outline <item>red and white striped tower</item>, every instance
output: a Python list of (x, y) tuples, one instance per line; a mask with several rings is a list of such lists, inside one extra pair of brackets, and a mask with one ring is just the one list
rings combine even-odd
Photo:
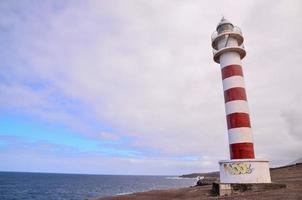
[[(270, 177), (268, 169), (268, 161), (255, 159), (252, 131), (249, 115), (249, 109), (245, 87), (241, 59), (245, 58), (246, 52), (243, 45), (244, 39), (241, 30), (223, 17), (212, 36), (213, 57), (215, 62), (220, 64), (221, 70), (224, 94), (226, 116), (228, 132), (230, 155), (231, 160), (227, 161), (221, 161), (221, 166), (220, 175), (224, 175), (223, 176), (221, 181), (239, 183), (270, 182)], [(259, 172), (258, 176), (263, 176), (263, 178), (255, 176), (246, 177), (240, 176), (234, 177), (239, 169), (243, 171), (236, 175), (244, 174), (247, 175), (251, 175), (253, 169), (251, 163), (254, 165), (254, 174), (255, 172), (255, 168), (265, 168), (265, 173)], [(231, 177), (227, 176), (227, 172), (234, 173)], [(221, 170), (222, 170), (226, 173), (222, 174)]]
[(241, 159), (254, 158), (253, 140), (251, 126), (249, 116), (249, 111), (247, 99), (244, 82), (241, 59), (245, 57), (246, 53), (243, 44), (243, 37), (239, 28), (233, 26), (230, 22), (223, 18), (218, 25), (212, 41), (212, 46), (214, 49), (214, 58), (215, 62), (220, 63), (222, 76), (224, 93), (226, 116), (227, 121), (230, 155), (230, 159)]

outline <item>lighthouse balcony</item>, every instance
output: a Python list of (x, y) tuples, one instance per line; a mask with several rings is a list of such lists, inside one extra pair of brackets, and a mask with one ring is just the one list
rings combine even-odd
[(243, 38), (241, 29), (238, 27), (235, 26), (230, 29), (226, 29), (222, 31), (216, 31), (212, 34), (211, 39), (212, 43), (212, 47), (215, 49), (217, 49), (217, 47), (218, 41), (219, 41), (224, 38), (227, 37), (235, 38), (240, 46), (242, 44), (244, 39)]
[(227, 46), (220, 49), (219, 50), (213, 49), (213, 58), (216, 63), (220, 63), (220, 55), (224, 54), (222, 53), (231, 52), (237, 52), (240, 56), (241, 60), (242, 59), (246, 56), (246, 52), (244, 48), (244, 46), (242, 43), (240, 46), (236, 45), (232, 46)]

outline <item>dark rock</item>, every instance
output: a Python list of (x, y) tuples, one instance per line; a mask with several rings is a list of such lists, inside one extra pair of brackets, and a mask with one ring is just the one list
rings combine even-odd
[(219, 172), (217, 171), (213, 172), (203, 173), (195, 173), (187, 174), (179, 176), (179, 177), (184, 178), (191, 178), (204, 177), (202, 176), (207, 177), (219, 177)]
[(200, 186), (209, 185), (213, 184), (213, 183), (218, 181), (218, 178), (216, 177), (205, 177), (203, 178), (198, 180), (196, 184), (196, 186)]

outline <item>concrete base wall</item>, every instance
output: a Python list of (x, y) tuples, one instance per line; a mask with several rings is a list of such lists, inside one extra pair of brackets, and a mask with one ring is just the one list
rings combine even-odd
[(212, 191), (213, 195), (226, 196), (230, 195), (239, 194), (243, 192), (250, 191), (257, 191), (257, 192), (270, 190), (274, 189), (285, 188), (286, 186), (285, 184), (275, 183), (265, 183), (245, 184), (237, 184), (219, 183), (213, 183), (212, 186)]
[(271, 180), (269, 168), (269, 164), (267, 160), (257, 159), (236, 159), (232, 160), (227, 160), (219, 161), (220, 169), (220, 182), (223, 183), (271, 183)]

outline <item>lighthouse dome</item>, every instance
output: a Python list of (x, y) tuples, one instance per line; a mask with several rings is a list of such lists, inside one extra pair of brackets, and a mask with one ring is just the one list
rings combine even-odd
[(223, 17), (222, 18), (218, 24), (216, 29), (219, 33), (220, 32), (223, 30), (228, 29), (232, 29), (234, 27), (232, 23)]

